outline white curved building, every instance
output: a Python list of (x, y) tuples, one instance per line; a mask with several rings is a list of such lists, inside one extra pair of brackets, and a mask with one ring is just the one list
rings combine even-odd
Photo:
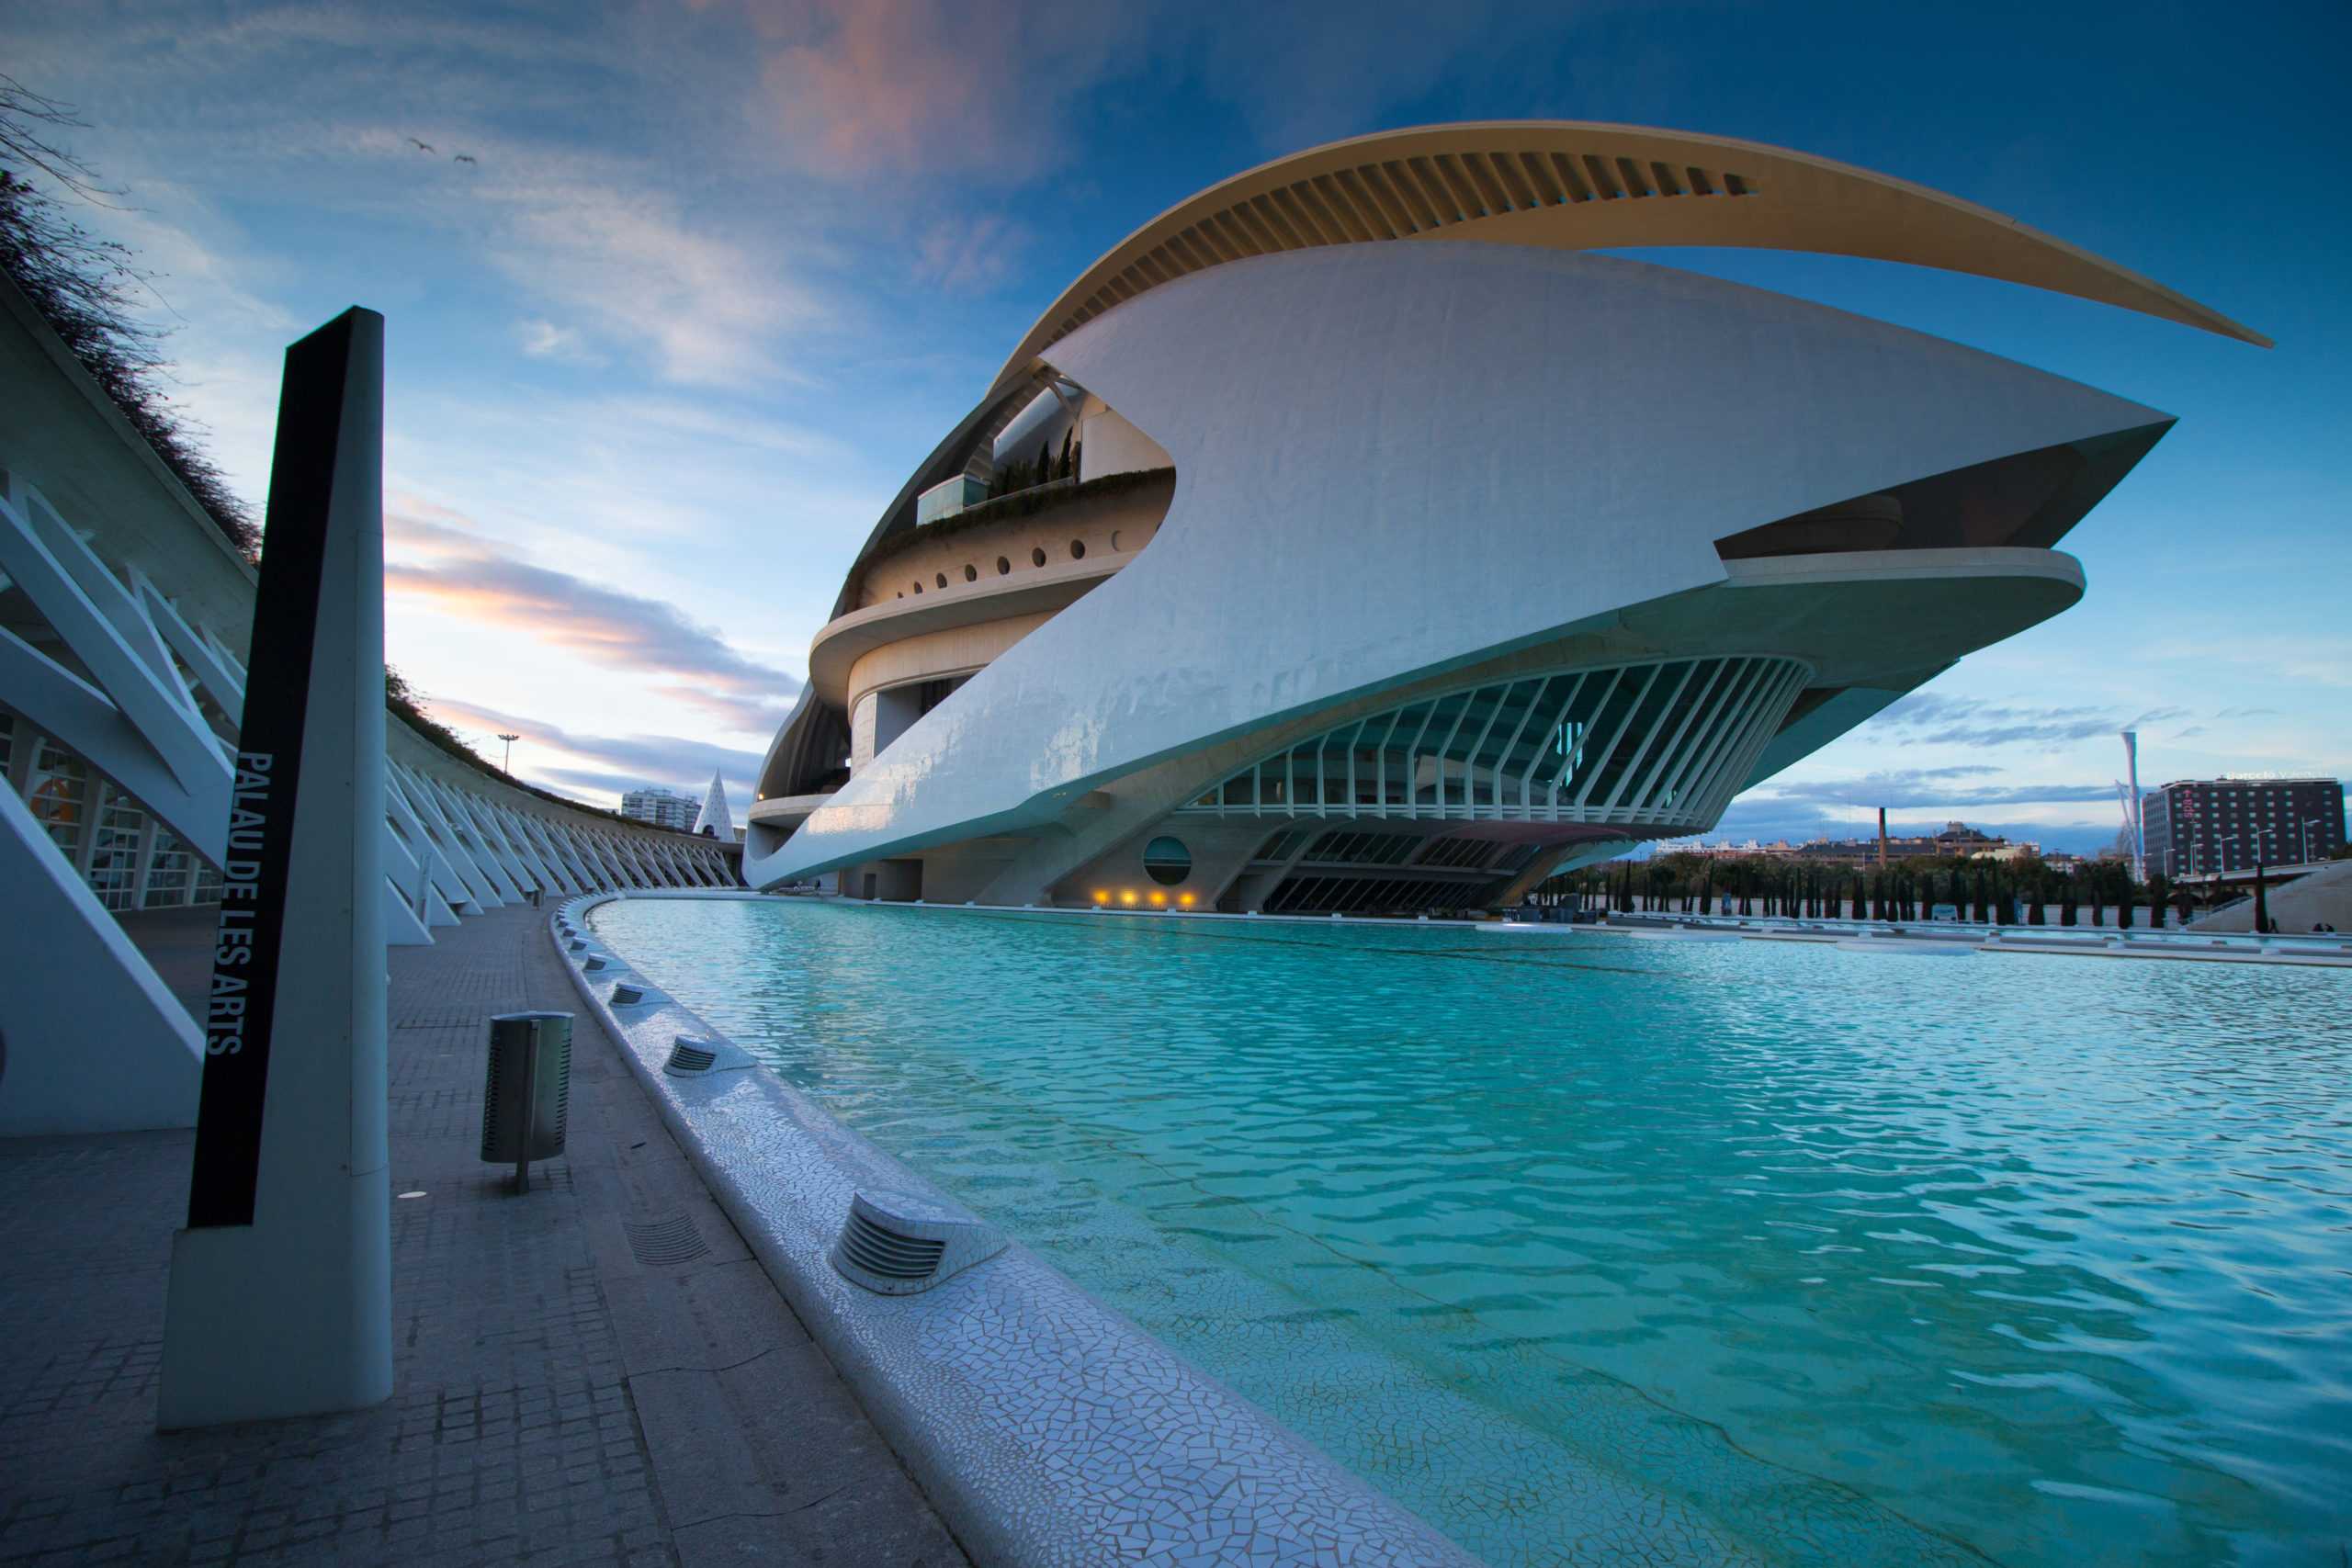
[(1696, 243), (1802, 249), (1926, 264), (2061, 290), (2262, 344), (2267, 341), (2165, 288), (1994, 213), (1883, 176), (1749, 143), (1606, 126), (1537, 122), (1441, 127), (1339, 142), (1238, 176), (1148, 224), (1071, 287), (884, 514), (811, 649), (809, 687), (765, 759), (743, 863), (755, 887), (838, 872), (849, 895), (975, 903), (1373, 912), (1504, 903), (1563, 866), (1712, 827), (1730, 800), (1976, 649), (2058, 613), (2084, 592), (2080, 564), (2053, 547), (2171, 424), (2170, 416), (2011, 362), (1849, 313), (1695, 275), (1583, 251)]

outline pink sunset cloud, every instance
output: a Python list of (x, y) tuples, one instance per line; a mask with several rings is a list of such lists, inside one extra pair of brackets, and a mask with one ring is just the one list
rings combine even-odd
[(483, 535), (464, 516), (402, 495), (388, 496), (387, 539), (401, 555), (386, 565), (386, 591), (464, 619), (515, 630), (601, 668), (665, 679), (655, 690), (701, 711), (736, 733), (764, 734), (776, 728), (800, 682), (737, 652), (716, 629), (696, 622), (673, 604), (618, 590), (526, 560), (509, 546)]

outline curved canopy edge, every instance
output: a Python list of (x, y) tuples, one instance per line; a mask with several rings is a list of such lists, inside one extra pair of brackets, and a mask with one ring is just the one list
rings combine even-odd
[(1095, 316), (1161, 283), (1246, 256), (1327, 245), (1434, 236), (1573, 250), (1691, 245), (1792, 250), (1900, 262), (2007, 281), (2118, 306), (2268, 348), (2272, 340), (2149, 278), (1990, 209), (1906, 181), (1791, 150), (1735, 139), (1594, 122), (1518, 120), (1461, 123), (1374, 133), (1292, 154), (1235, 176), (1169, 209), (1122, 242), (1069, 287), (1015, 348), (995, 383), (1000, 389), (1025, 376), (1042, 349)]

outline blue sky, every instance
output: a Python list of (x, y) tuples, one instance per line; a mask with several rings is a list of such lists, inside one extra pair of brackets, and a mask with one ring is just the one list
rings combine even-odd
[(2352, 6), (2312, 5), (1134, 5), (1096, 8), (920, 0), (642, 0), (639, 4), (169, 5), (126, 3), (0, 8), (7, 70), (90, 122), (70, 143), (128, 192), (121, 209), (85, 216), (143, 253), (190, 410), (239, 491), (260, 500), (282, 345), (355, 301), (390, 321), (391, 658), (461, 733), (517, 730), (516, 772), (594, 800), (645, 781), (696, 789), (719, 766), (740, 802), (853, 552), (895, 490), (1068, 279), (1152, 214), (1240, 168), (1333, 138), (1419, 122), (1521, 116), (1621, 121), (1755, 138), (1889, 172), (1990, 206), (2151, 276), (2278, 339), (2270, 352), (2077, 300), (1891, 265), (1733, 251), (1645, 254), (1950, 336), (2176, 413), (2181, 423), (2067, 542), (2091, 582), (2081, 606), (1948, 672), (1901, 706), (1736, 803), (1724, 829), (1743, 838), (1838, 830), (1885, 802), (1898, 825), (1959, 818), (2075, 849), (2112, 838), (2121, 727), (2141, 730), (2143, 782), (2259, 768), (2343, 776), (2352, 761), (2347, 249), (2352, 118), (2341, 81)]

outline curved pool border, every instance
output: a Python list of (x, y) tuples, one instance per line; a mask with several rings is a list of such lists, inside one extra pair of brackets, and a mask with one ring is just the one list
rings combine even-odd
[[(681, 1078), (662, 1071), (675, 1040), (726, 1041), (587, 928), (590, 910), (628, 898), (755, 902), (763, 894), (716, 891), (588, 895), (566, 901), (549, 917), (549, 934), (584, 1002), (611, 1033), (640, 1084), (738, 1230), (971, 1557), (985, 1568), (1247, 1562), (1254, 1568), (1476, 1568), (1475, 1556), (1069, 1280), (1019, 1244), (918, 1295), (881, 1296), (853, 1284), (831, 1269), (829, 1255), (858, 1187), (908, 1192), (964, 1214), (963, 1206), (738, 1049), (724, 1052), (711, 1071)], [(639, 1001), (615, 1004), (616, 985), (639, 992)]]

